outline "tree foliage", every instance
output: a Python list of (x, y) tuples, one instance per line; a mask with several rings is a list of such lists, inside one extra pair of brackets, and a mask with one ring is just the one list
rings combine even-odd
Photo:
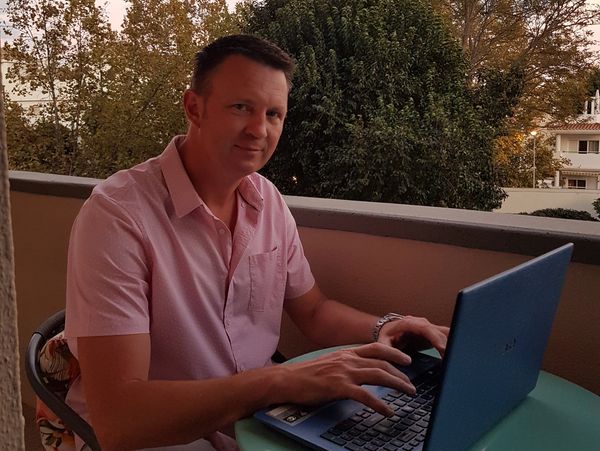
[(579, 210), (560, 208), (547, 208), (534, 211), (530, 213), (522, 213), (527, 215), (547, 217), (567, 219), (577, 220), (592, 221), (598, 221), (588, 212), (583, 210)]
[[(504, 137), (496, 141), (494, 152), (502, 186), (527, 186), (527, 171), (522, 161), (531, 161), (530, 151), (523, 147), (523, 134), (542, 125), (561, 123), (566, 120), (571, 120), (580, 113), (589, 91), (588, 80), (596, 58), (590, 48), (592, 36), (588, 26), (600, 21), (599, 7), (590, 5), (584, 0), (430, 0), (433, 7), (443, 15), (461, 44), (467, 59), (469, 77), (473, 84), (479, 86), (486, 81), (480, 74), (490, 72), (504, 74), (517, 70), (521, 71), (522, 92), (514, 106), (515, 114), (505, 122)], [(546, 175), (551, 169), (560, 167), (564, 160), (550, 161), (551, 151), (542, 146), (541, 151), (544, 164), (542, 173)], [(528, 173), (531, 179), (531, 164)]]
[[(585, 94), (580, 83), (593, 62), (591, 49), (592, 37), (588, 27), (600, 20), (600, 12), (597, 6), (590, 6), (586, 0), (430, 0), (434, 7), (444, 15), (451, 26), (467, 57), (470, 77), (474, 80), (480, 71), (492, 68), (506, 71), (515, 65), (524, 71), (524, 92), (519, 105), (518, 124), (520, 131), (529, 128), (543, 116), (548, 115), (558, 120), (580, 113)], [(570, 101), (564, 102), (565, 96), (570, 96)]]
[(168, 0), (132, 0), (128, 8), (122, 30), (106, 59), (107, 67), (106, 88), (96, 99), (86, 118), (88, 126), (82, 135), (82, 139), (88, 152), (89, 168), (104, 175), (160, 153), (172, 136), (185, 131), (185, 118), (181, 111), (180, 98), (189, 81), (189, 63), (198, 47), (195, 39), (199, 37), (191, 13), (200, 6), (197, 2)]
[(598, 216), (600, 217), (600, 197), (592, 202), (593, 207)]
[(7, 141), (9, 152), (10, 166), (21, 170), (39, 172), (47, 172), (48, 168), (57, 168), (66, 172), (70, 166), (70, 161), (74, 151), (69, 147), (71, 143), (68, 139), (69, 131), (65, 126), (59, 123), (59, 135), (63, 140), (57, 152), (56, 141), (56, 125), (49, 115), (43, 115), (36, 121), (31, 121), (22, 105), (11, 101), (5, 97), (5, 114), (7, 126)]
[[(533, 166), (534, 162), (533, 147), (533, 138), (530, 134), (516, 133), (511, 135), (499, 136), (494, 143), (494, 165), (498, 173), (499, 181), (504, 187), (533, 187)], [(570, 164), (569, 160), (563, 157), (559, 159), (554, 158), (555, 137), (542, 135), (537, 135), (535, 147), (536, 188), (545, 178), (554, 178), (556, 171), (562, 166)]]
[(586, 92), (587, 96), (594, 96), (597, 90), (600, 90), (600, 66), (593, 66), (590, 70), (585, 80), (586, 86)]
[(424, 2), (403, 0), (268, 0), (252, 6), (246, 27), (248, 31), (262, 35), (279, 44), (297, 59), (298, 67), (291, 95), (286, 126), (276, 154), (264, 171), (285, 193), (299, 195), (483, 209), (498, 207), (504, 194), (497, 186), (491, 163), (491, 143), (498, 131), (498, 118), (489, 115), (489, 110), (477, 102), (487, 97), (484, 89), (474, 93), (468, 89), (462, 52), (445, 25)]
[[(25, 90), (41, 89), (49, 100), (35, 115), (13, 104), (9, 118), (12, 167), (100, 177), (159, 153), (173, 134), (181, 132), (185, 126), (179, 99), (188, 82), (188, 63), (199, 46), (220, 35), (235, 31), (240, 24), (269, 31), (265, 34), (296, 45), (300, 66), (287, 129), (281, 144), (282, 152), (266, 171), (287, 191), (301, 194), (490, 209), (502, 198), (490, 166), (490, 142), (500, 131), (498, 124), (509, 114), (522, 88), (522, 70), (516, 66), (505, 72), (495, 68), (477, 73), (478, 83), (474, 90), (467, 90), (462, 57), (443, 24), (422, 3), (372, 1), (304, 2), (269, 1), (263, 5), (240, 4), (236, 17), (229, 14), (224, 0), (130, 0), (122, 32), (111, 32), (104, 13), (92, 0), (9, 0), (9, 17), (19, 33), (9, 49), (15, 63), (10, 75)], [(20, 146), (22, 142), (31, 142), (35, 155)]]
[[(14, 109), (7, 123), (8, 128), (12, 127), (11, 119), (16, 119), (18, 113), (37, 117), (38, 124), (34, 126), (38, 133), (37, 138), (44, 140), (55, 149), (54, 158), (32, 156), (32, 160), (44, 162), (60, 173), (73, 174), (75, 170), (80, 150), (80, 135), (84, 113), (90, 106), (90, 99), (102, 86), (101, 81), (105, 70), (103, 60), (107, 48), (114, 38), (105, 16), (92, 0), (8, 0), (8, 19), (18, 32), (11, 44), (5, 48), (13, 65), (8, 69), (7, 78), (15, 82), (18, 94), (23, 95), (39, 92), (47, 99), (42, 106), (36, 105), (36, 111)], [(12, 161), (12, 150), (14, 143), (9, 141), (9, 157)], [(22, 127), (21, 131), (28, 130)]]
[[(225, 0), (130, 0), (122, 30), (118, 33), (111, 31), (102, 7), (97, 7), (94, 0), (8, 0), (9, 19), (18, 33), (8, 49), (14, 64), (8, 75), (25, 93), (40, 90), (48, 97), (45, 107), (36, 112), (14, 109), (7, 127), (15, 129), (14, 139), (8, 142), (12, 168), (26, 169), (26, 157), (18, 152), (20, 144), (14, 140), (19, 134), (50, 133), (44, 140), (50, 140), (57, 158), (49, 159), (32, 155), (28, 160), (35, 167), (48, 172), (96, 177), (103, 177), (160, 153), (173, 135), (185, 131), (185, 120), (180, 103), (181, 96), (189, 81), (190, 63), (199, 47), (218, 36), (236, 31), (236, 23), (228, 11)], [(24, 124), (18, 114), (36, 120), (35, 124)]]

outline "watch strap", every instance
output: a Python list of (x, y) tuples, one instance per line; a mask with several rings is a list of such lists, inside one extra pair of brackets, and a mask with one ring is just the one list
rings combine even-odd
[(379, 338), (380, 332), (383, 326), (388, 323), (394, 321), (400, 320), (404, 318), (404, 316), (396, 313), (388, 313), (379, 319), (373, 327), (372, 332), (373, 342), (377, 342)]

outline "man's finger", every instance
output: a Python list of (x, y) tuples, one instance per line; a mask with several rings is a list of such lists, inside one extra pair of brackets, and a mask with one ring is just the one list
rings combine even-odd
[(438, 352), (443, 355), (445, 351), (447, 340), (446, 335), (438, 330), (433, 328), (427, 328), (422, 331), (421, 336), (425, 338)]
[(449, 335), (450, 328), (449, 327), (441, 326), (437, 326), (439, 330), (447, 336)]
[(374, 359), (362, 357), (356, 357), (356, 360), (353, 361), (353, 366), (357, 369), (377, 369), (385, 372), (390, 374), (395, 377), (401, 378), (406, 382), (410, 382), (409, 378), (407, 377), (405, 373), (398, 369), (396, 365), (384, 360), (378, 359)]
[(413, 395), (416, 393), (416, 389), (408, 377), (403, 373), (395, 369), (399, 374), (398, 376), (381, 369), (375, 368), (361, 368), (353, 371), (353, 377), (357, 382), (357, 384), (363, 384), (378, 385), (396, 389), (397, 390)]
[(352, 386), (347, 394), (349, 398), (357, 401), (385, 416), (392, 416), (394, 412), (384, 401), (377, 397), (367, 390), (358, 386)]
[(442, 332), (439, 336), (439, 339), (435, 347), (443, 358), (444, 355), (446, 350), (447, 344), (447, 339), (448, 339), (447, 335)]
[(411, 359), (408, 355), (396, 348), (382, 343), (372, 343), (366, 345), (360, 346), (352, 349), (353, 352), (360, 357), (384, 360), (401, 365), (408, 365), (411, 363)]

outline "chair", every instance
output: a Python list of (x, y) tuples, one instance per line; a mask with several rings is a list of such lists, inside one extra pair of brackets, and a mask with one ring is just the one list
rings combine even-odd
[[(47, 450), (58, 451), (67, 451), (75, 450), (74, 434), (78, 435), (87, 445), (83, 448), (95, 451), (100, 451), (100, 447), (92, 427), (69, 406), (65, 402), (66, 395), (71, 384), (79, 374), (79, 366), (77, 360), (70, 352), (63, 334), (65, 319), (65, 311), (61, 310), (44, 321), (32, 335), (28, 347), (25, 360), (25, 366), (28, 379), (38, 398), (36, 405), (36, 422), (40, 431), (42, 443)], [(284, 363), (287, 359), (277, 350), (271, 359), (276, 363)]]
[(288, 359), (277, 349), (271, 358), (272, 362), (278, 364), (285, 363)]
[[(36, 422), (39, 428), (44, 448), (54, 450), (75, 449), (73, 432), (79, 436), (88, 446), (83, 448), (99, 451), (100, 447), (92, 427), (70, 407), (66, 404), (65, 399), (68, 389), (75, 378), (79, 376), (79, 366), (77, 360), (70, 352), (63, 334), (65, 319), (65, 310), (56, 313), (43, 322), (32, 335), (28, 347), (25, 360), (25, 366), (28, 379), (34, 391), (38, 397), (36, 408)], [(52, 413), (58, 417), (52, 419)]]

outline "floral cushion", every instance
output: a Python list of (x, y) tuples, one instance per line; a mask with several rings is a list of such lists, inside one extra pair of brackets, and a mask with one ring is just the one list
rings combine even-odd
[[(78, 362), (69, 349), (66, 340), (62, 332), (46, 342), (39, 355), (39, 360), (42, 378), (48, 388), (64, 400), (71, 384), (80, 373)], [(42, 444), (46, 451), (75, 451), (76, 447), (73, 432), (38, 398), (36, 404), (36, 423), (40, 432)]]

